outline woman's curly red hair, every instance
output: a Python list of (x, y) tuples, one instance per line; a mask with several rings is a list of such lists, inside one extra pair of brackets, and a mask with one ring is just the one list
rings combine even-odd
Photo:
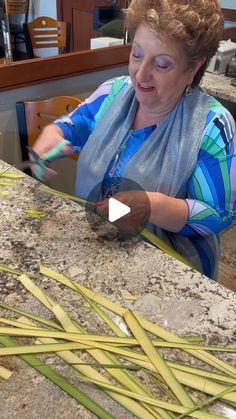
[(130, 33), (132, 35), (141, 23), (145, 25), (152, 30), (155, 35), (161, 39), (176, 42), (182, 46), (183, 51), (190, 66), (194, 65), (197, 60), (206, 57), (206, 61), (200, 69), (193, 80), (192, 88), (198, 85), (210, 60), (216, 52), (222, 36), (223, 24), (223, 16), (219, 4), (217, 0), (132, 0), (129, 6), (125, 11), (125, 18), (126, 26)]

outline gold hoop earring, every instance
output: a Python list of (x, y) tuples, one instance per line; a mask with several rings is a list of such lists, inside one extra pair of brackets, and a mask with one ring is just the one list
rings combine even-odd
[(188, 85), (187, 86), (185, 90), (185, 95), (188, 96), (192, 94), (192, 88), (190, 84)]

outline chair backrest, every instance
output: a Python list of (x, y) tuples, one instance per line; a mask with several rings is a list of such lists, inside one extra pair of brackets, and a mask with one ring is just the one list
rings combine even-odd
[(25, 21), (26, 23), (28, 19), (29, 7), (29, 0), (5, 0), (6, 8), (6, 13), (9, 15), (14, 15), (25, 14)]
[(49, 17), (43, 16), (37, 18), (30, 22), (24, 24), (25, 35), (26, 35), (27, 46), (29, 58), (34, 58), (34, 49), (45, 48), (59, 48), (59, 53), (63, 53), (70, 52), (70, 39), (71, 27), (70, 23), (59, 21)]
[[(67, 96), (60, 96), (38, 101), (27, 101), (17, 102), (16, 105), (17, 116), (22, 159), (24, 161), (29, 159), (27, 147), (32, 147), (44, 127), (59, 117), (68, 114), (74, 110), (82, 101), (78, 98)], [(72, 154), (70, 157), (76, 160), (78, 158), (78, 154)]]

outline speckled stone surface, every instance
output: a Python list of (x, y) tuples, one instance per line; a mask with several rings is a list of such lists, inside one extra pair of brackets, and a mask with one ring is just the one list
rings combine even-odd
[(236, 103), (236, 86), (231, 85), (231, 78), (224, 76), (226, 75), (220, 74), (220, 75), (208, 72), (205, 72), (204, 76), (201, 83), (201, 87), (205, 90), (207, 91), (207, 93), (217, 98), (223, 99), (230, 102)]
[[(37, 273), (39, 265), (43, 264), (61, 272), (108, 298), (134, 310), (150, 320), (182, 336), (197, 334), (205, 337), (209, 343), (236, 345), (236, 294), (196, 272), (137, 238), (122, 239), (112, 231), (92, 231), (83, 208), (76, 203), (37, 191), (34, 195), (36, 181), (27, 176), (16, 181), (13, 187), (0, 187), (0, 264), (29, 273)], [(1, 364), (14, 370), (12, 377), (6, 381), (0, 381), (1, 407), (0, 419), (16, 419), (94, 418), (91, 413), (20, 360), (12, 357), (1, 358)], [(74, 318), (79, 320), (89, 331), (99, 330), (102, 334), (102, 327), (95, 316), (79, 309), (73, 302), (80, 299), (77, 295), (59, 284), (44, 277), (39, 277), (36, 283), (62, 305)], [(50, 318), (50, 313), (23, 288), (16, 276), (0, 271), (0, 286), (1, 300), (8, 304)], [(132, 418), (133, 416), (98, 390), (84, 383), (79, 383), (80, 388), (86, 390), (117, 418)], [(211, 410), (230, 418), (235, 418), (236, 412), (217, 403)], [(38, 219), (27, 216), (24, 211), (32, 208), (45, 211), (46, 217)], [(78, 385), (76, 373), (69, 371), (62, 365), (55, 366), (74, 383)], [(228, 355), (227, 360), (236, 367), (236, 359), (234, 355)], [(138, 296), (136, 301), (125, 300), (129, 294)], [(5, 163), (0, 161), (0, 172), (9, 166)], [(0, 308), (0, 317), (7, 314)], [(8, 190), (7, 196), (1, 193)], [(185, 359), (179, 354), (180, 361)]]

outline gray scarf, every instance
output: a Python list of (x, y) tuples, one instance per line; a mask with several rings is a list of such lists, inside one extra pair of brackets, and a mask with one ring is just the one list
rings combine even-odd
[[(158, 191), (173, 197), (186, 198), (187, 182), (191, 175), (197, 162), (205, 122), (209, 109), (207, 96), (199, 88), (195, 88), (190, 96), (182, 96), (172, 111), (158, 124), (147, 140), (143, 143), (135, 154), (128, 162), (124, 171), (123, 176), (134, 181), (147, 191)], [(113, 157), (128, 139), (137, 108), (137, 101), (132, 85), (128, 85), (122, 88), (97, 124), (81, 152), (77, 168), (76, 191), (77, 195), (86, 199), (94, 188), (103, 181), (107, 169)], [(147, 228), (161, 237), (201, 270), (201, 264), (195, 249), (191, 244), (190, 238), (167, 232), (150, 223)], [(97, 200), (102, 199), (102, 190), (96, 190), (96, 195), (92, 199)], [(210, 245), (212, 246), (216, 239), (212, 237)], [(121, 183), (120, 191), (126, 187)]]

